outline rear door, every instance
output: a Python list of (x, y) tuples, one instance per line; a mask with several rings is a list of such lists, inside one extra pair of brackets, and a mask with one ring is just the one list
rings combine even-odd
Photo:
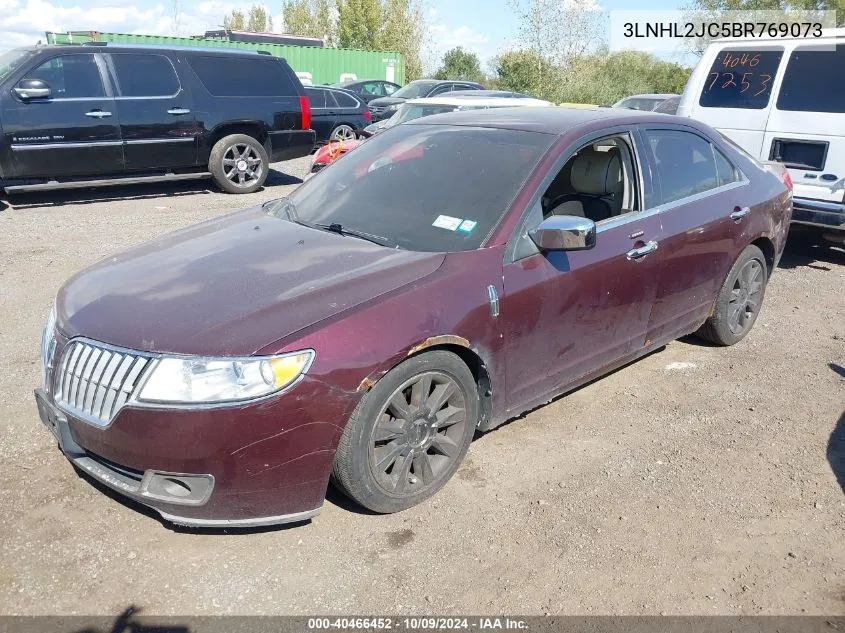
[(327, 141), (335, 125), (337, 105), (331, 95), (331, 91), (326, 90), (319, 88), (306, 87), (305, 90), (310, 102), (311, 112), (311, 127), (315, 132), (317, 142), (323, 142)]
[(53, 56), (22, 75), (22, 79), (40, 79), (48, 85), (51, 92), (48, 98), (22, 99), (12, 90), (4, 91), (1, 98), (3, 132), (11, 149), (15, 177), (65, 177), (113, 174), (122, 171), (123, 153), (119, 127), (110, 86), (106, 80), (105, 65), (101, 57), (93, 53), (70, 53)]
[(716, 51), (715, 55), (700, 61), (708, 68), (706, 76), (697, 69), (694, 75), (698, 83), (691, 82), (691, 108), (685, 113), (720, 130), (753, 155), (763, 159), (764, 133), (774, 100), (775, 88), (784, 53), (784, 47), (771, 45), (751, 46), (731, 46)]
[(640, 131), (642, 143), (658, 182), (656, 205), (659, 211), (663, 237), (660, 243), (661, 261), (658, 287), (650, 320), (648, 338), (655, 341), (671, 340), (686, 333), (703, 322), (722, 283), (744, 244), (741, 238), (744, 226), (753, 220), (752, 213), (757, 213), (748, 180), (710, 140), (691, 128), (664, 126), (645, 126)]
[(796, 47), (789, 56), (775, 105), (770, 114), (766, 131), (762, 157), (784, 163), (789, 169), (794, 185), (795, 197), (842, 202), (845, 189), (845, 98), (845, 43), (834, 47), (829, 44), (825, 47), (816, 44)]
[(124, 154), (127, 172), (155, 168), (173, 168), (194, 166), (197, 161), (197, 141), (198, 133), (191, 95), (182, 86), (171, 59), (163, 54), (124, 52), (115, 52), (107, 56), (110, 71), (115, 79), (117, 110), (124, 146)]

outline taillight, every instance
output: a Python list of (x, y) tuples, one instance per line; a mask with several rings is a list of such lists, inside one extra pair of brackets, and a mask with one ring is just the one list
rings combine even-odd
[(311, 127), (311, 115), (310, 104), (309, 100), (307, 96), (301, 96), (299, 97), (301, 112), (301, 129), (305, 130), (309, 130)]
[(366, 110), (365, 110), (363, 114), (364, 118), (368, 121), (371, 121), (372, 119), (372, 114), (368, 109)]
[(784, 170), (783, 177), (783, 181), (785, 185), (789, 190), (789, 191), (793, 193), (794, 185), (790, 175), (788, 171)]

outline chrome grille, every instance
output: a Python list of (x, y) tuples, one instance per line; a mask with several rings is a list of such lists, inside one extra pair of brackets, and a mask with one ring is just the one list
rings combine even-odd
[(107, 426), (133, 394), (144, 371), (152, 361), (151, 357), (127, 350), (112, 348), (89, 342), (76, 340), (70, 342), (63, 352), (54, 378), (55, 402), (69, 413), (98, 425)]

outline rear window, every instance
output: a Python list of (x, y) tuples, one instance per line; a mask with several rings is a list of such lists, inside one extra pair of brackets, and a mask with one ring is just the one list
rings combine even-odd
[(845, 113), (845, 45), (838, 45), (835, 50), (820, 50), (807, 47), (797, 48), (789, 58), (777, 102), (778, 110), (838, 113)]
[(121, 96), (128, 97), (142, 97), (171, 96), (176, 94), (180, 88), (179, 80), (171, 63), (166, 57), (160, 55), (146, 54), (113, 54), (111, 57), (117, 77)]
[(358, 107), (358, 102), (351, 96), (347, 94), (339, 92), (333, 92), (334, 96), (337, 103), (339, 107), (348, 108), (354, 108)]
[(192, 56), (188, 58), (189, 64), (210, 94), (217, 96), (256, 97), (285, 96), (294, 96), (300, 93), (294, 85), (291, 78), (279, 61), (274, 59), (257, 55), (255, 57), (238, 55), (226, 56), (202, 55)]
[(767, 107), (770, 99), (773, 83), (783, 54), (782, 50), (770, 50), (723, 50), (718, 54), (706, 78), (699, 102), (702, 107), (736, 108), (745, 109), (763, 109)]

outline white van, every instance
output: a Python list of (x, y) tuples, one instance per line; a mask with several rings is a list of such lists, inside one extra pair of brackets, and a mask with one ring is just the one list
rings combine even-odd
[(837, 241), (845, 239), (845, 29), (830, 29), (819, 38), (722, 39), (711, 44), (692, 74), (680, 102), (677, 114), (698, 119), (718, 129), (755, 157), (781, 162), (787, 166), (794, 185), (794, 204), (793, 223), (822, 227)]

